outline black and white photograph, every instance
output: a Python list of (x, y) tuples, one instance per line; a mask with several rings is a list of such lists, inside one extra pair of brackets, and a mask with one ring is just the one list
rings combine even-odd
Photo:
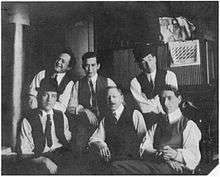
[(217, 174), (219, 161), (219, 18), (219, 1), (40, 1), (1, 1), (1, 175), (202, 175)]

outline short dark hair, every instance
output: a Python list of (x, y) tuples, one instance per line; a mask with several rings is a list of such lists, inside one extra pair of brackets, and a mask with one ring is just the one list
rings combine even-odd
[(160, 95), (163, 91), (168, 90), (173, 91), (176, 96), (177, 97), (181, 95), (181, 94), (177, 87), (174, 87), (176, 86), (166, 84), (166, 85), (161, 88), (160, 93)]
[(76, 62), (76, 59), (74, 54), (70, 48), (65, 48), (59, 52), (59, 55), (65, 53), (69, 55), (70, 55), (71, 59), (70, 57), (69, 67), (73, 68)]
[(96, 61), (98, 65), (100, 63), (99, 58), (98, 58), (96, 53), (94, 52), (86, 52), (82, 57), (82, 62), (83, 66), (84, 66), (87, 59), (92, 58), (96, 58)]

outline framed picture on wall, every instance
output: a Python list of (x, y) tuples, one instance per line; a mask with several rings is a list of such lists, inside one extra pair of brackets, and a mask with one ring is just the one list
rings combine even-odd
[(200, 65), (200, 51), (199, 40), (191, 40), (189, 41), (183, 41), (173, 42), (169, 42), (169, 48), (172, 59), (172, 62), (170, 67), (190, 66), (191, 65)]

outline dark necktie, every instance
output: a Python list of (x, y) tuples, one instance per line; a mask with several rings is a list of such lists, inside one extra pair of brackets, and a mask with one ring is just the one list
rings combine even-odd
[(150, 82), (149, 80), (151, 90), (153, 90), (154, 86), (153, 81), (150, 75)]
[(48, 113), (47, 118), (45, 131), (45, 135), (47, 142), (48, 147), (51, 147), (52, 145), (52, 140), (51, 129), (51, 125), (52, 125), (50, 116)]
[(92, 81), (90, 80), (89, 82), (91, 90), (91, 91), (92, 105), (91, 105), (93, 112), (94, 110), (97, 115), (97, 106), (96, 95)]
[(58, 86), (57, 76), (58, 77), (57, 73), (56, 72), (55, 74), (50, 77), (55, 81), (55, 84), (56, 82)]
[(118, 121), (116, 117), (116, 112), (113, 112), (112, 116), (113, 114), (113, 120), (114, 124), (117, 124), (117, 120)]

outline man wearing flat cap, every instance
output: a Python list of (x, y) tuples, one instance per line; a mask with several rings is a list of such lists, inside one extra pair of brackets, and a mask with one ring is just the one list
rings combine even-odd
[(26, 117), (22, 120), (21, 125), (21, 131), (19, 136), (20, 148), (20, 156), (22, 160), (23, 168), (22, 174), (54, 174), (64, 167), (66, 167), (70, 164), (74, 163), (70, 161), (75, 158), (73, 158), (72, 153), (69, 148), (69, 142), (71, 138), (71, 134), (69, 130), (68, 122), (66, 117), (61, 111), (53, 109), (57, 99), (57, 83), (52, 79), (48, 79), (46, 78), (41, 81), (39, 89), (37, 88), (38, 93), (37, 97), (38, 101), (38, 107), (29, 111), (26, 115)]
[(145, 118), (147, 128), (151, 124), (152, 120), (149, 119), (154, 119), (154, 115), (152, 118), (151, 113), (157, 113), (162, 112), (162, 108), (160, 104), (158, 94), (163, 86), (167, 84), (175, 87), (178, 88), (176, 75), (171, 71), (166, 70), (162, 70), (157, 67), (156, 62), (157, 46), (155, 45), (149, 45), (143, 44), (136, 46), (136, 47), (133, 52), (135, 58), (135, 62), (137, 62), (139, 67), (142, 71), (137, 77), (133, 78), (130, 84), (130, 89), (134, 98), (138, 105)]

